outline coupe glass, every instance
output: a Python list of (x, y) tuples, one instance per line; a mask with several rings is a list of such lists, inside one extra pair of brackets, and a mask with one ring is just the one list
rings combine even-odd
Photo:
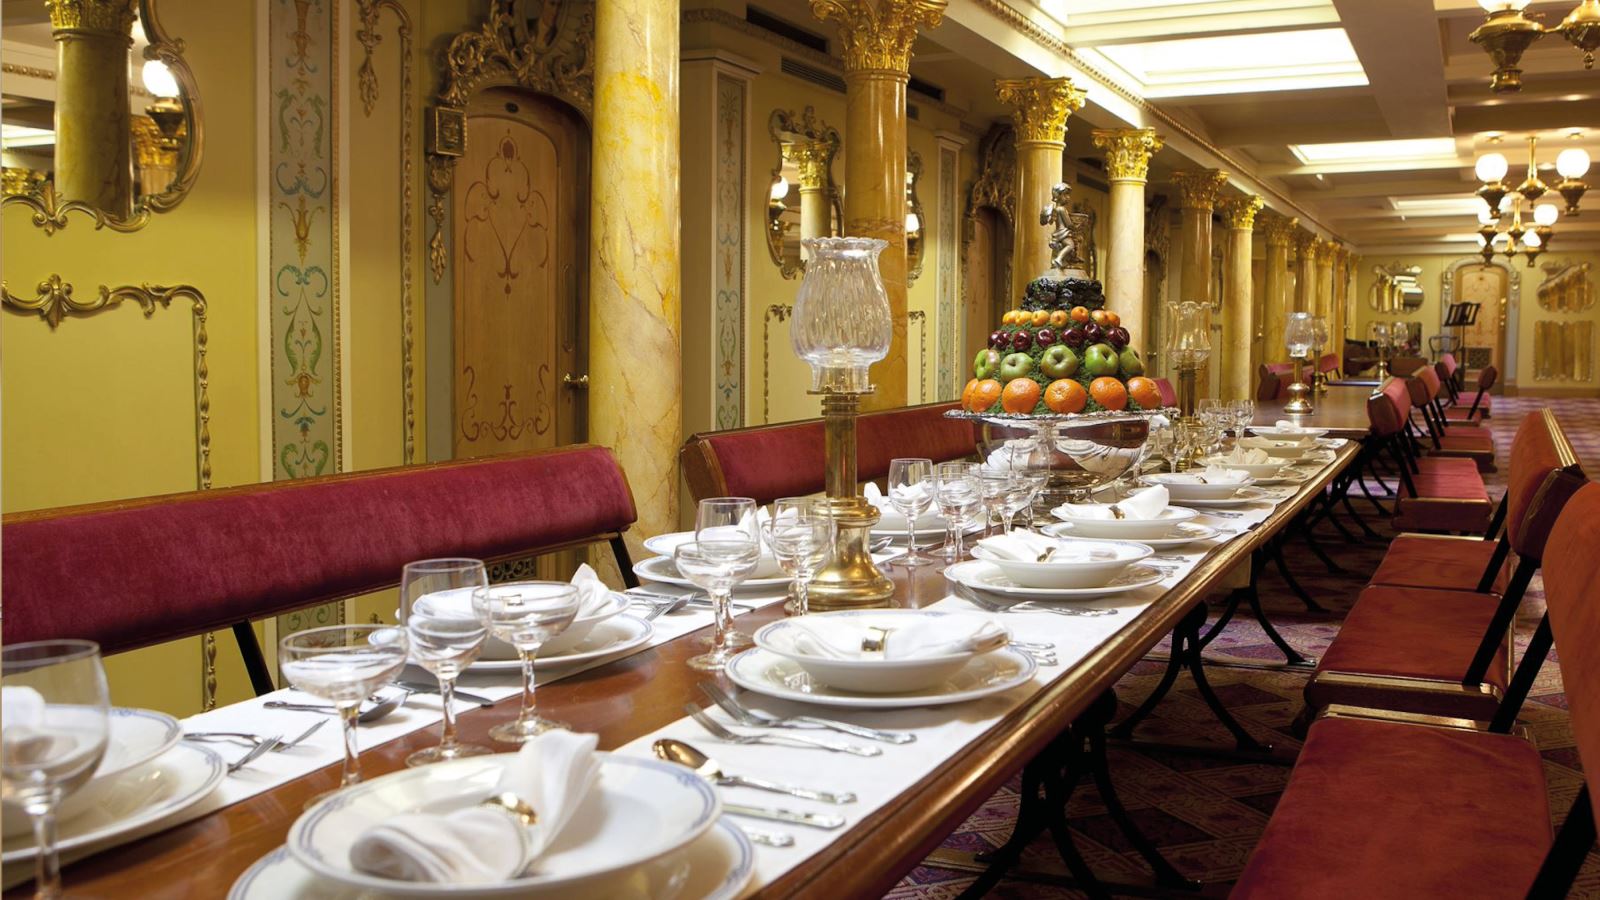
[(754, 540), (708, 540), (680, 544), (674, 551), (674, 561), (681, 575), (709, 593), (713, 606), (714, 620), (709, 652), (688, 659), (691, 668), (707, 671), (722, 671), (733, 653), (728, 639), (731, 628), (731, 591), (755, 570), (760, 556), (760, 543)]
[[(695, 535), (696, 541), (739, 542), (754, 542), (760, 548), (762, 537), (755, 500), (736, 496), (703, 499), (697, 506)], [(730, 598), (724, 646), (735, 649), (750, 646), (753, 642), (750, 636), (732, 627)], [(812, 498), (784, 498), (774, 512), (779, 515), (786, 514), (787, 510), (813, 509), (818, 501)], [(715, 648), (714, 638), (698, 638), (696, 643)], [(692, 581), (690, 576), (680, 570), (680, 575)], [(745, 573), (741, 581), (751, 573)]]
[(91, 779), (107, 748), (109, 711), (108, 690), (97, 643), (81, 640), (56, 640), (15, 644), (0, 651), (0, 760), (0, 799), (21, 808), (32, 821), (35, 844), (35, 898), (61, 897), (59, 860), (56, 849), (56, 811), (62, 798), (78, 790)]
[(808, 614), (808, 588), (817, 571), (830, 556), (835, 534), (834, 523), (830, 518), (818, 516), (776, 518), (769, 526), (766, 533), (769, 545), (783, 570), (794, 579), (795, 589), (793, 612), (798, 615)]
[(392, 681), (406, 664), (410, 641), (405, 630), (394, 626), (366, 624), (321, 627), (294, 633), (280, 640), (280, 667), (284, 676), (295, 688), (330, 702), (337, 708), (343, 723), (345, 753), (340, 788), (348, 787), (361, 781), (357, 742), (357, 719), (362, 702), (384, 685)]
[(575, 618), (580, 606), (578, 588), (569, 582), (539, 581), (519, 581), (481, 587), (473, 591), (472, 600), (474, 611), (493, 636), (512, 645), (518, 652), (522, 673), (522, 703), (516, 720), (493, 727), (489, 732), (490, 737), (498, 741), (521, 744), (551, 729), (566, 728), (564, 724), (539, 717), (536, 710), (534, 663), (538, 649), (550, 639), (564, 632)]
[[(471, 591), (488, 585), (487, 569), (480, 559), (448, 558), (412, 562), (404, 565), (401, 582), (401, 618), (411, 638), (411, 660), (434, 675), (439, 683), (443, 709), (442, 741), (437, 747), (416, 751), (405, 760), (409, 766), (492, 753), (490, 749), (481, 745), (463, 744), (458, 741), (453, 696), (455, 682), (461, 673), (479, 657), (488, 632), (471, 608)], [(419, 613), (418, 602), (425, 601)], [(460, 600), (449, 602), (452, 595)]]
[(959, 560), (964, 556), (963, 539), (965, 530), (982, 503), (982, 495), (978, 478), (978, 466), (963, 462), (947, 462), (937, 464), (934, 477), (934, 498), (941, 514), (947, 520), (947, 535), (942, 554), (946, 560)]
[(929, 480), (933, 471), (933, 462), (926, 458), (897, 458), (891, 460), (887, 481), (889, 504), (906, 519), (908, 548), (904, 554), (893, 558), (888, 562), (911, 568), (929, 564), (933, 560), (917, 552), (916, 536), (916, 520), (928, 509), (932, 502)]

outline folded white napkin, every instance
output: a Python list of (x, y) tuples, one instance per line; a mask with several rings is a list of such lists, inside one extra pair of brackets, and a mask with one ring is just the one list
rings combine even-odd
[(492, 796), (508, 792), (532, 807), (538, 819), (528, 827), (503, 808), (475, 805), (446, 814), (412, 813), (396, 815), (358, 835), (349, 852), (352, 867), (367, 875), (399, 881), (462, 884), (497, 883), (522, 876), (556, 839), (598, 780), (600, 772), (596, 735), (554, 729), (525, 744), (513, 759), (508, 760)]
[(1244, 447), (1237, 444), (1226, 456), (1219, 458), (1226, 464), (1260, 465), (1268, 463), (1270, 458), (1266, 451), (1259, 448)]
[(1085, 562), (1096, 560), (1108, 560), (1116, 558), (1116, 554), (1094, 544), (1080, 541), (1062, 541), (1019, 528), (1007, 534), (981, 539), (978, 543), (987, 553), (1002, 559), (1021, 562), (1037, 562), (1040, 555), (1053, 549), (1049, 562), (1054, 563)]
[[(1107, 520), (1117, 519), (1138, 520), (1149, 520), (1159, 518), (1168, 506), (1170, 497), (1168, 489), (1161, 485), (1154, 485), (1134, 492), (1127, 499), (1114, 503), (1063, 504), (1060, 508), (1069, 518)], [(1117, 507), (1116, 511), (1112, 510), (1113, 505)]]
[[(867, 482), (862, 487), (862, 496), (880, 512), (880, 519), (876, 529), (890, 531), (906, 531), (906, 518), (879, 489), (875, 483)], [(916, 531), (943, 529), (944, 520), (932, 503), (916, 518)], [(921, 484), (900, 490), (923, 491), (926, 497), (926, 489)]]
[(1274, 428), (1279, 431), (1286, 433), (1302, 433), (1317, 430), (1309, 427), (1300, 425), (1290, 420), (1285, 419), (1283, 420), (1277, 420), (1274, 424)]
[(1248, 448), (1283, 448), (1306, 449), (1315, 445), (1316, 438), (1309, 436), (1298, 436), (1294, 437), (1245, 437), (1238, 440), (1237, 445)]
[(1248, 480), (1251, 476), (1247, 471), (1211, 464), (1199, 472), (1178, 473), (1162, 475), (1161, 482), (1171, 484), (1237, 484)]
[(46, 704), (44, 698), (36, 689), (25, 686), (0, 686), (0, 724), (7, 733), (15, 729), (34, 730), (43, 724)]
[[(1004, 627), (989, 619), (964, 615), (945, 615), (936, 617), (919, 618), (889, 630), (882, 659), (910, 659), (951, 655), (996, 649), (1008, 640), (1009, 634)], [(805, 656), (842, 659), (877, 658), (877, 651), (862, 651), (863, 639), (879, 637), (876, 631), (870, 631), (856, 619), (805, 616), (790, 620), (789, 627), (776, 630), (767, 641), (777, 652)]]

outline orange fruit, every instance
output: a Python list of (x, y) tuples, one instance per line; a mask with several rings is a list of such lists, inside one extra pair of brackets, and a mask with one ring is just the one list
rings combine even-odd
[(1091, 312), (1091, 318), (1095, 323), (1103, 326), (1108, 324), (1108, 312), (1102, 308)]
[(1004, 312), (1001, 318), (1001, 325), (1011, 325), (1015, 324), (1016, 312), (1007, 310), (1009, 311)]
[(1073, 321), (1080, 323), (1088, 322), (1090, 318), (1089, 310), (1083, 306), (1076, 306), (1071, 310), (1070, 314)]
[(1041, 390), (1037, 382), (1028, 377), (1014, 378), (1005, 385), (1001, 398), (1002, 408), (1006, 413), (1032, 413), (1040, 400)]
[(1044, 392), (1044, 402), (1051, 411), (1057, 413), (1077, 413), (1083, 411), (1088, 399), (1088, 394), (1079, 382), (1072, 379), (1059, 379), (1051, 383)]
[(1094, 379), (1090, 384), (1089, 392), (1093, 399), (1108, 410), (1121, 411), (1127, 407), (1128, 391), (1120, 381), (1113, 377), (1106, 376)]
[(1050, 316), (1049, 310), (1036, 310), (1031, 315), (1031, 325), (1034, 327), (1042, 327), (1048, 324)]
[(1144, 409), (1156, 409), (1162, 407), (1161, 396), (1158, 386), (1152, 379), (1141, 376), (1136, 376), (1127, 380), (1126, 387), (1128, 395)]
[(974, 411), (971, 405), (974, 391), (979, 383), (979, 379), (973, 378), (968, 381), (961, 392), (961, 408), (970, 411)]
[(1115, 312), (1110, 310), (1105, 310), (1106, 323), (1104, 323), (1114, 327), (1120, 326), (1121, 320), (1119, 315)]
[(1000, 382), (994, 379), (980, 380), (973, 386), (969, 408), (970, 411), (979, 412), (988, 410), (1000, 399), (1002, 390)]
[(1070, 314), (1064, 310), (1056, 310), (1049, 313), (1049, 325), (1054, 328), (1059, 329), (1067, 326), (1070, 321)]

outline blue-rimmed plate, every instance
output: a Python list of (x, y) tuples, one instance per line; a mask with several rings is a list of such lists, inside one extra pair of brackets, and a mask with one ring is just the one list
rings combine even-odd
[(973, 657), (962, 669), (943, 681), (921, 690), (889, 694), (867, 694), (839, 689), (818, 681), (794, 660), (760, 648), (752, 648), (737, 655), (727, 665), (726, 674), (736, 685), (753, 692), (786, 700), (849, 708), (903, 708), (944, 705), (969, 701), (1009, 690), (1032, 679), (1038, 668), (1033, 657), (1012, 648), (1007, 647)]
[[(525, 895), (532, 891), (561, 887), (636, 868), (681, 849), (708, 831), (721, 814), (721, 803), (710, 783), (680, 765), (603, 753), (599, 782), (535, 866), (535, 874), (493, 885), (472, 886), (473, 893), (485, 896)], [(349, 887), (403, 897), (461, 896), (461, 885), (404, 882), (374, 877), (353, 870), (349, 862), (349, 849), (360, 835), (398, 813), (447, 812), (477, 804), (492, 794), (506, 765), (518, 754), (501, 754), (430, 765), (394, 773), (345, 789), (310, 808), (291, 826), (286, 843), (291, 856), (318, 876)]]

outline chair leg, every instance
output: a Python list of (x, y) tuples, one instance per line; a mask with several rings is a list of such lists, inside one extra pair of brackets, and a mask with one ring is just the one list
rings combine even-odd
[(1527, 896), (1531, 898), (1566, 897), (1589, 852), (1596, 843), (1596, 828), (1589, 797), (1588, 788), (1585, 784), (1577, 794), (1568, 815), (1556, 837)]
[(1491, 722), (1489, 731), (1499, 733), (1509, 733), (1514, 725), (1538, 672), (1547, 658), (1553, 642), (1553, 637), (1548, 614), (1542, 617), (1522, 656)]
[(619, 568), (626, 590), (640, 587), (639, 579), (633, 570), (630, 553), (623, 538), (620, 534), (609, 539), (609, 543)]
[(1381, 540), (1381, 536), (1368, 525), (1362, 515), (1356, 510), (1347, 492), (1341, 499), (1341, 503), (1360, 529), (1365, 537), (1374, 540)]
[(241, 622), (233, 624), (233, 630), (252, 688), (257, 696), (273, 692), (277, 689), (273, 682), (270, 671), (254, 631), (249, 622)]

